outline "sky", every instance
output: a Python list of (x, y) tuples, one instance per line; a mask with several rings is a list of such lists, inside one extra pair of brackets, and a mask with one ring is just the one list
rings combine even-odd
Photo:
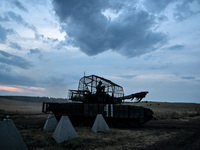
[(200, 0), (142, 0), (138, 1), (134, 0), (69, 0), (65, 1), (61, 0), (0, 0), (0, 95), (11, 95), (42, 96), (62, 98), (67, 98), (68, 90), (78, 88), (79, 79), (86, 75), (97, 75), (108, 79), (122, 86), (126, 95), (143, 91), (150, 91), (144, 100), (150, 101), (171, 102), (185, 102), (200, 103)]

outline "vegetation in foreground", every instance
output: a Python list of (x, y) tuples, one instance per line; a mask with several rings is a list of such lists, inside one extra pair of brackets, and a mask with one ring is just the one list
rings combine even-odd
[(44, 132), (43, 129), (44, 124), (48, 115), (41, 113), (42, 103), (40, 102), (30, 102), (11, 100), (4, 99), (0, 98), (0, 118), (5, 117), (5, 115), (10, 115), (10, 117), (14, 122), (18, 129), (28, 148), (36, 150), (43, 149), (47, 150), (60, 149), (116, 149), (125, 149), (129, 150), (134, 149), (144, 150), (159, 149), (169, 150), (174, 149), (200, 149), (200, 116), (199, 112), (200, 104), (161, 103), (137, 103), (139, 104), (132, 103), (130, 104), (151, 108), (154, 112), (154, 119), (143, 126), (139, 128), (125, 129), (117, 129), (111, 128), (110, 132), (104, 132), (96, 133), (92, 132), (91, 128), (81, 127), (74, 127), (78, 135), (78, 138), (72, 139), (58, 145), (52, 137), (53, 132)]

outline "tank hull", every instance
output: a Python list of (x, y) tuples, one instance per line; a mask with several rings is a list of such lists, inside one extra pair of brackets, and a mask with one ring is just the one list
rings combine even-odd
[(145, 123), (152, 119), (153, 115), (153, 111), (147, 108), (142, 107), (138, 106), (127, 105), (113, 104), (95, 104), (75, 103), (43, 103), (43, 112), (47, 113), (51, 113), (53, 112), (59, 122), (61, 116), (66, 115), (70, 118), (71, 121), (74, 126), (92, 126), (96, 117), (97, 114), (102, 114), (107, 123), (110, 127), (133, 127), (140, 126)]

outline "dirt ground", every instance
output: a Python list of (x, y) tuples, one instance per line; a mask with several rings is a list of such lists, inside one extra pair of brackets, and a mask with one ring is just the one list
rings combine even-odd
[[(178, 149), (183, 150), (200, 150), (200, 117), (198, 112), (199, 104), (187, 104), (188, 106), (183, 104), (178, 105), (176, 104), (173, 106), (177, 109), (172, 108), (173, 104), (159, 104), (156, 103), (140, 104), (150, 108), (154, 111), (155, 115), (154, 119), (142, 126), (137, 128), (125, 129), (120, 129), (112, 128), (107, 132), (102, 132), (96, 133), (92, 131), (90, 127), (74, 127), (78, 135), (78, 138), (72, 139), (58, 145), (52, 137), (53, 132), (44, 132), (43, 129), (44, 124), (47, 118), (48, 114), (44, 114), (37, 108), (41, 108), (41, 103), (27, 103), (22, 107), (20, 102), (17, 108), (18, 102), (13, 101), (1, 100), (0, 98), (0, 118), (4, 118), (7, 114), (14, 122), (27, 146), (31, 150), (49, 150), (60, 149), (58, 150), (67, 149), (95, 149), (122, 150), (153, 150), (157, 149), (168, 150)], [(26, 114), (27, 107), (29, 109)], [(12, 103), (13, 107), (10, 107)], [(22, 108), (19, 109), (20, 105)], [(14, 108), (17, 110), (16, 112)]]

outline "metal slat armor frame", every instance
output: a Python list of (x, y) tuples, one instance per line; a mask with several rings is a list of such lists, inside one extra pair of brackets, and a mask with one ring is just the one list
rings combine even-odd
[(107, 79), (94, 75), (89, 75), (91, 76), (86, 76), (82, 77), (79, 81), (78, 90), (69, 90), (69, 99), (73, 101), (81, 101), (85, 103), (119, 103), (116, 101), (119, 97), (123, 97), (124, 95), (123, 87)]
[(95, 75), (91, 75), (89, 76), (85, 76), (80, 79), (79, 83), (78, 90), (83, 91), (88, 91), (92, 94), (96, 94), (97, 92), (97, 88), (100, 82), (103, 84), (101, 86), (105, 88), (104, 91), (105, 93), (110, 95), (111, 96), (116, 98), (121, 97), (124, 95), (123, 87), (109, 80), (102, 77), (100, 77)]

